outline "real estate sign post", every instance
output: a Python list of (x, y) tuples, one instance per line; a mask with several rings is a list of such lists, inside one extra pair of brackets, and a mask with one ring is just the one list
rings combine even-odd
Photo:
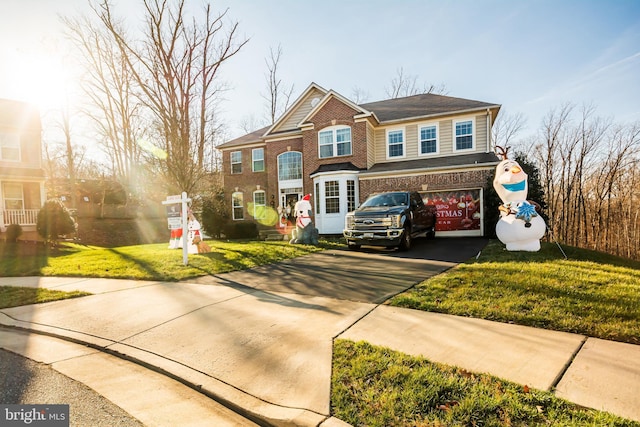
[(183, 191), (181, 195), (175, 195), (167, 196), (166, 200), (161, 203), (165, 205), (181, 204), (180, 216), (178, 220), (177, 215), (168, 215), (168, 224), (170, 229), (182, 228), (182, 235), (183, 263), (186, 267), (188, 263), (188, 228), (187, 224), (188, 220), (187, 216), (188, 210), (188, 204), (192, 200), (187, 197), (187, 193)]

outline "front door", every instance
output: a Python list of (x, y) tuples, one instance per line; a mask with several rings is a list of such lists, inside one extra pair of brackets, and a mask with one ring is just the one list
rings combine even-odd
[[(288, 225), (294, 225), (295, 223), (294, 209), (296, 202), (302, 198), (301, 188), (292, 188), (290, 189), (281, 189), (280, 205), (282, 208), (281, 218), (285, 220)], [(285, 222), (281, 220), (281, 224)]]

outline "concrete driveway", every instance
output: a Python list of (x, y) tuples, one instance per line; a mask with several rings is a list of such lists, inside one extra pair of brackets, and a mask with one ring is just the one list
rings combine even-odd
[[(331, 364), (333, 339), (356, 323), (388, 298), (476, 254), (487, 242), (482, 239), (437, 239), (418, 241), (409, 253), (370, 248), (357, 252), (331, 250), (245, 271), (206, 277), (184, 283), (143, 282), (69, 278), (33, 278), (37, 286), (68, 290), (86, 288), (98, 293), (82, 298), (0, 310), (0, 323), (57, 335), (90, 344), (101, 350), (119, 354), (177, 377), (247, 415), (277, 424), (318, 425), (329, 417)], [(11, 278), (2, 278), (0, 285), (11, 284)], [(14, 280), (28, 286), (28, 277)]]

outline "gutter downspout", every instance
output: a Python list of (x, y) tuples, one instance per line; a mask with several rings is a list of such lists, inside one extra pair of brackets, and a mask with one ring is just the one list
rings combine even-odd
[(491, 124), (491, 110), (487, 108), (487, 152), (490, 152), (490, 149), (492, 145)]

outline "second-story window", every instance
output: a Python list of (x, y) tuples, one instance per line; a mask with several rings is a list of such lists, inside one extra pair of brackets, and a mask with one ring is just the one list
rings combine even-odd
[(0, 132), (0, 160), (9, 161), (20, 161), (20, 139), (18, 133), (8, 132)]
[(399, 158), (405, 156), (404, 141), (404, 130), (389, 130), (387, 133), (387, 158)]
[(324, 158), (350, 155), (352, 154), (351, 133), (351, 128), (344, 126), (330, 128), (320, 131), (318, 135), (319, 153), (319, 158)]
[(465, 120), (463, 121), (454, 121), (455, 141), (455, 150), (466, 150), (473, 149), (473, 120)]
[(419, 128), (419, 139), (420, 137), (419, 145), (420, 155), (438, 153), (437, 134), (437, 125), (427, 125)]
[(238, 174), (242, 173), (242, 152), (240, 151), (234, 151), (236, 152), (231, 152), (231, 173), (234, 174)]
[(265, 168), (264, 157), (264, 148), (257, 148), (252, 150), (252, 168), (253, 172), (264, 172)]

